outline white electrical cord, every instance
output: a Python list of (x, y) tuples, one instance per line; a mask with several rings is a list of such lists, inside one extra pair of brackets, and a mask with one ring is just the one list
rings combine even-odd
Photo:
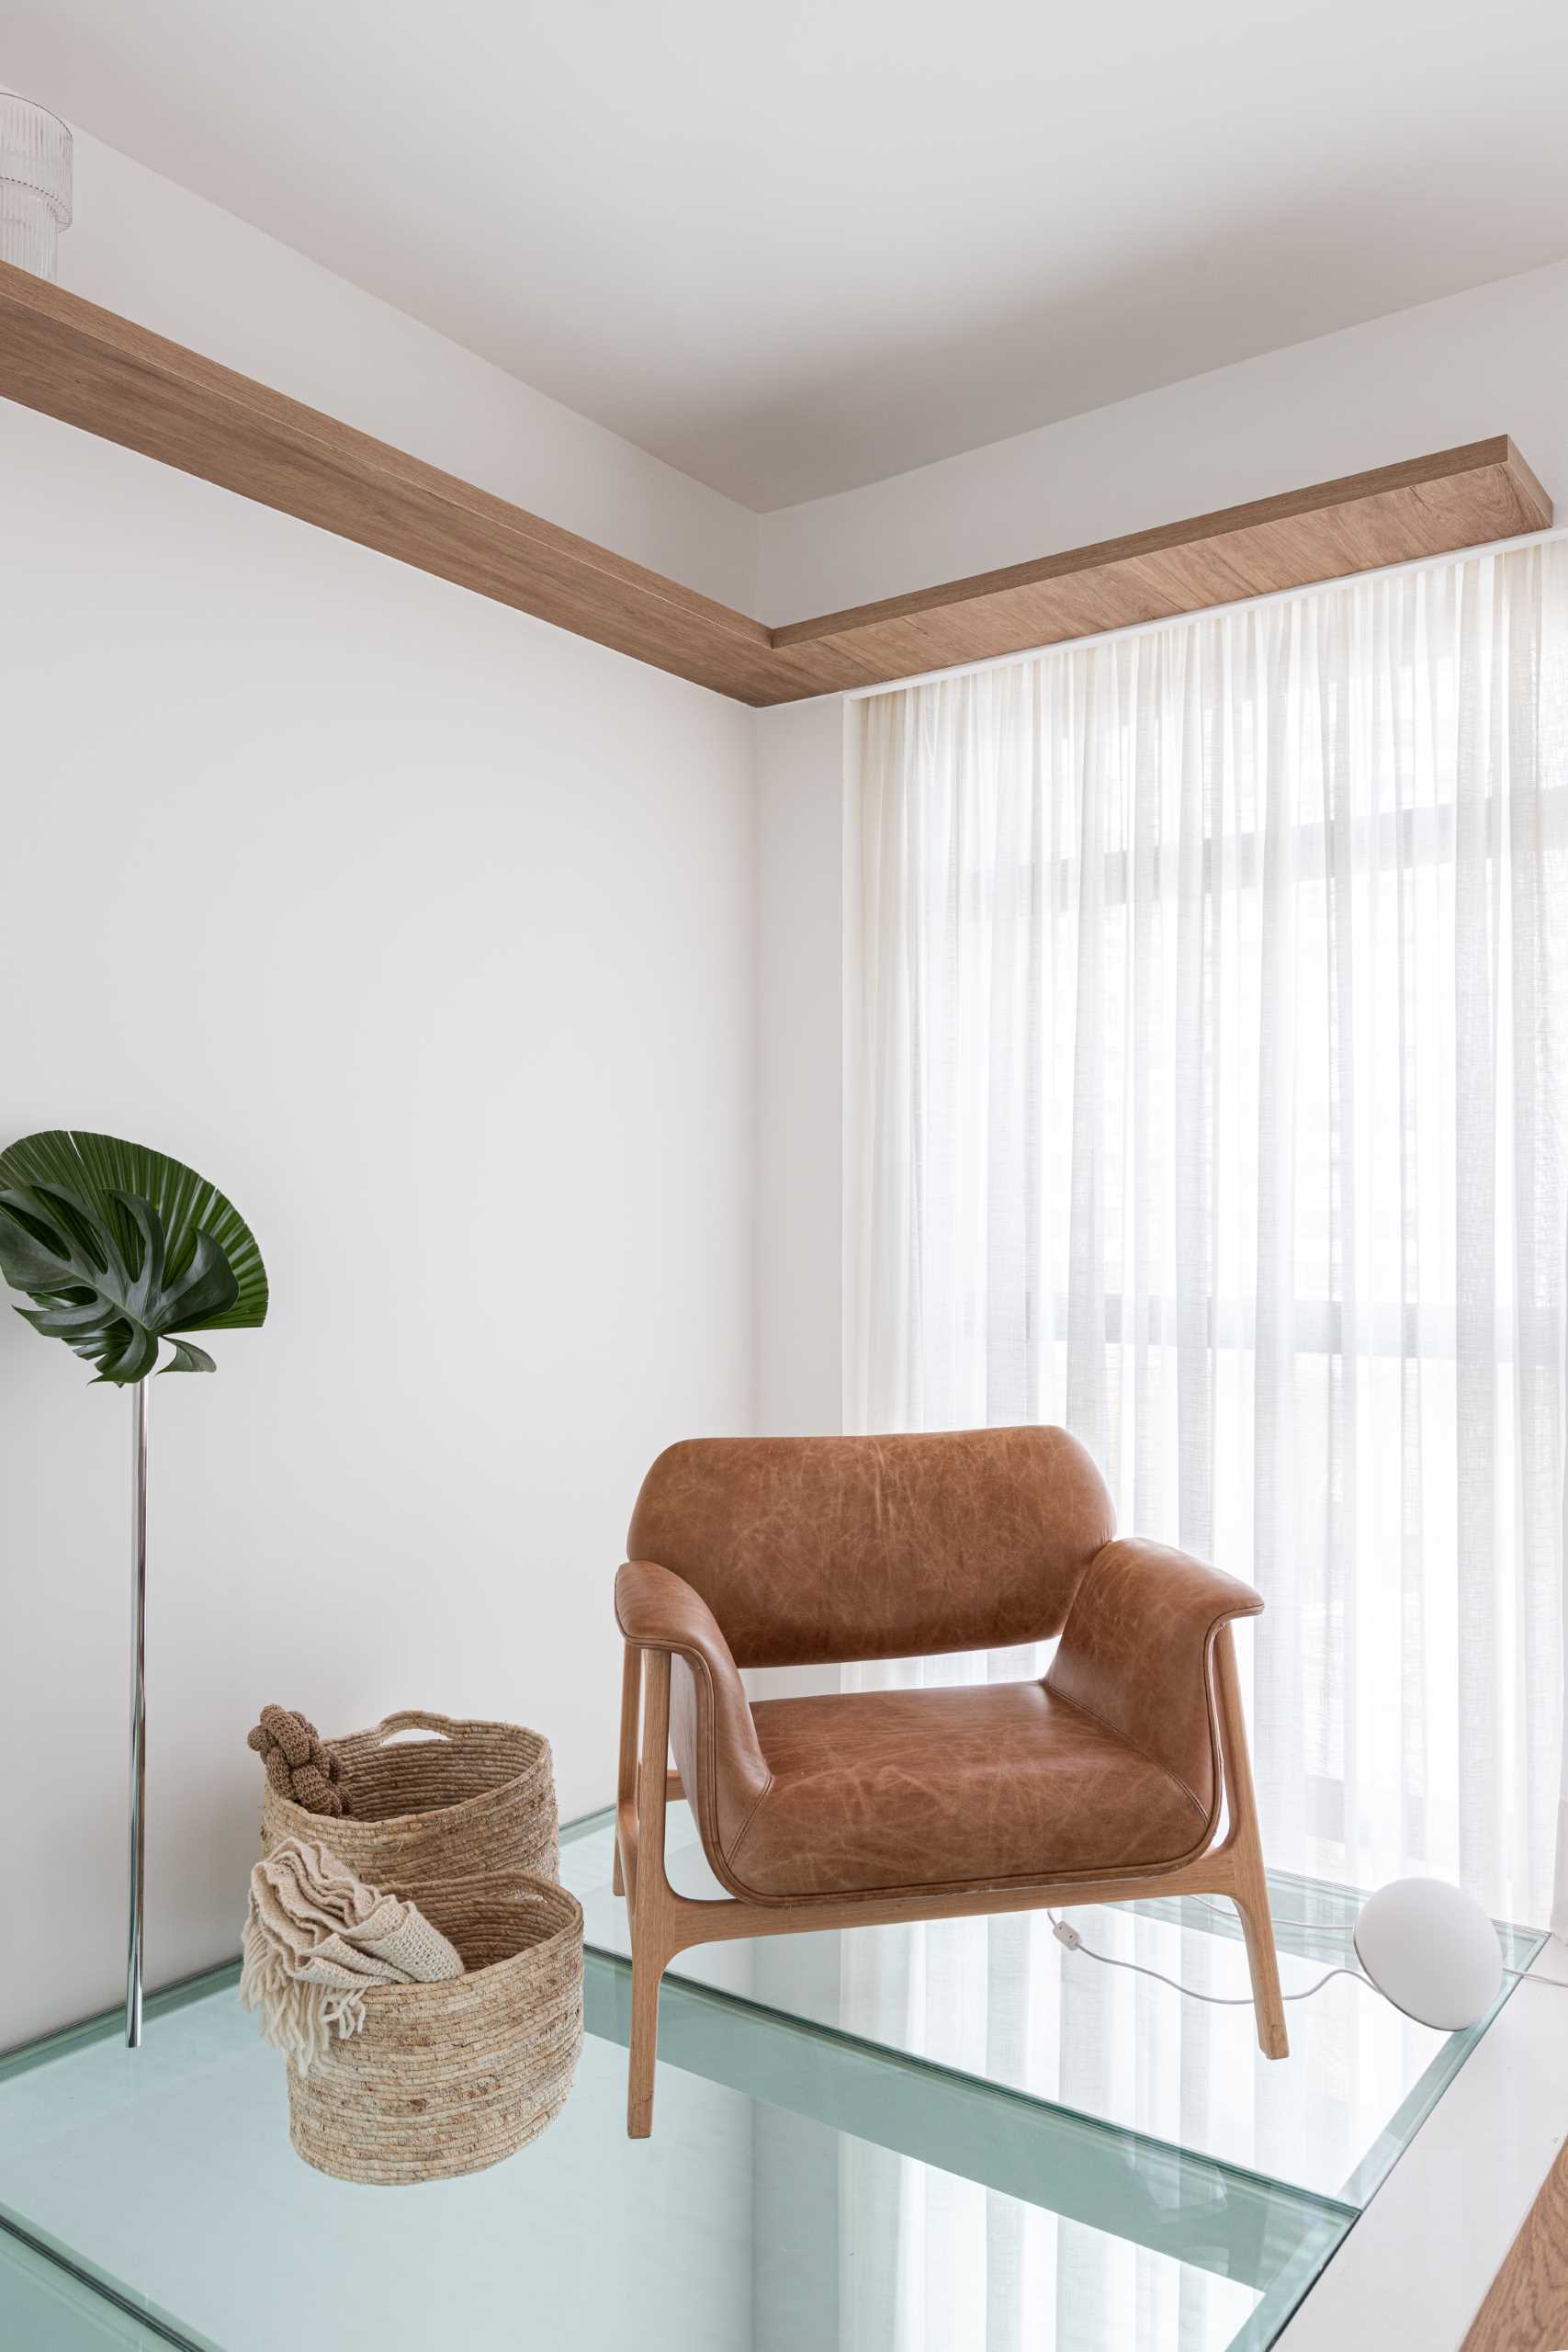
[[(1047, 1910), (1055, 1938), (1069, 1951), (1082, 1951), (1084, 1955), (1105, 1965), (1147, 1976), (1185, 1996), (1216, 2006), (1254, 2006), (1251, 1994), (1229, 1996), (1213, 1995), (1185, 1984), (1143, 1963), (1118, 1959), (1089, 1947), (1070, 1925)], [(1335, 1976), (1345, 1975), (1371, 1988), (1371, 1982), (1359, 1969), (1336, 1965), (1306, 1989), (1282, 1995), (1283, 2000), (1295, 2001), (1312, 1997)]]
[[(1224, 1996), (1212, 1994), (1186, 1984), (1145, 1964), (1116, 1958), (1089, 1946), (1076, 1929), (1047, 1908), (1046, 1915), (1055, 1939), (1068, 1951), (1078, 1951), (1101, 1964), (1146, 1976), (1186, 1996), (1214, 2006), (1253, 2007), (1253, 1995)], [(1379, 1989), (1360, 1969), (1338, 1964), (1329, 1969), (1310, 1986), (1280, 1996), (1284, 2001), (1300, 2001), (1313, 1997), (1336, 1976), (1346, 1976), (1373, 1990)], [(1568, 1991), (1568, 1979), (1552, 1979), (1506, 1967), (1501, 1971), (1505, 1976)], [(1303, 1928), (1317, 1924), (1296, 1919), (1278, 1922)], [(1201, 1897), (1191, 1898), (1218, 1912), (1219, 1907)]]

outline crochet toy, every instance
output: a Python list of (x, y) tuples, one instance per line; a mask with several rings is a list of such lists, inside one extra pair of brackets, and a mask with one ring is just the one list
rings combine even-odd
[(269, 1782), (280, 1793), (310, 1813), (334, 1817), (350, 1815), (353, 1809), (342, 1783), (340, 1760), (335, 1750), (320, 1737), (314, 1725), (300, 1714), (269, 1704), (263, 1708), (259, 1724), (248, 1734), (247, 1746), (262, 1757)]

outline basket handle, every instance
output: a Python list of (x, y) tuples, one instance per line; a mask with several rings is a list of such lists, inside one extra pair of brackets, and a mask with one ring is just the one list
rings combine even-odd
[(421, 1709), (411, 1709), (396, 1712), (383, 1718), (376, 1727), (374, 1736), (379, 1745), (400, 1731), (417, 1729), (427, 1730), (447, 1739), (467, 1726), (462, 1722), (441, 1713)]

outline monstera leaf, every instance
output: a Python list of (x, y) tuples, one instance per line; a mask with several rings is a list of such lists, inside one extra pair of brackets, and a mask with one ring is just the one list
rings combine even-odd
[(174, 1347), (167, 1371), (212, 1371), (213, 1358), (180, 1334), (260, 1325), (268, 1306), (265, 1273), (256, 1242), (231, 1203), (191, 1170), (161, 1154), (114, 1137), (85, 1132), (47, 1131), (24, 1138), (0, 1156), (0, 1273), (36, 1303), (17, 1311), (43, 1335), (61, 1339), (112, 1385), (132, 1385), (156, 1369), (163, 1338)]

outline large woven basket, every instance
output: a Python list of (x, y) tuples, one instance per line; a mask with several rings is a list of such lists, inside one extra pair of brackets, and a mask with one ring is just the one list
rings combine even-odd
[(443, 1983), (376, 1986), (364, 1994), (366, 2023), (351, 2040), (332, 2042), (305, 2075), (288, 2068), (291, 2142), (307, 2163), (339, 2178), (372, 2185), (405, 2185), (471, 2174), (499, 2162), (538, 2135), (566, 2102), (582, 2041), (583, 1916), (575, 1898), (555, 1883), (516, 1872), (502, 1872), (423, 1888), (421, 1908), (456, 1943), (468, 1973)]
[[(351, 1812), (336, 1818), (309, 1812), (267, 1783), (264, 1799), (263, 1851), (290, 1837), (324, 1843), (368, 1885), (412, 1895), (423, 1905), (425, 1883), (493, 1871), (518, 1871), (552, 1881), (558, 1877), (558, 1824), (550, 1747), (542, 1735), (511, 1724), (460, 1720), (422, 1710), (405, 1710), (369, 1729), (333, 1738)], [(397, 1741), (394, 1735), (413, 1729), (435, 1735), (418, 1741)]]

